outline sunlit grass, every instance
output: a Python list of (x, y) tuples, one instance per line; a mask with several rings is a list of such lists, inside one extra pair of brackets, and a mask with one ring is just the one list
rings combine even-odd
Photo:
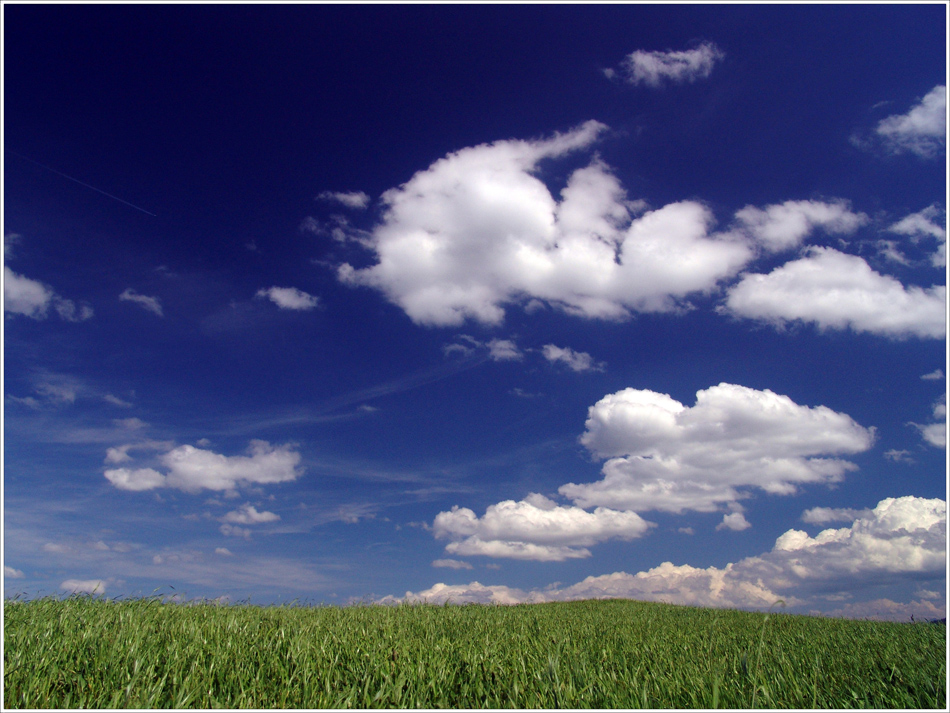
[(619, 600), (500, 606), (440, 606), (270, 607), (171, 604), (154, 598), (112, 601), (80, 595), (5, 604), (4, 708), (214, 708), (395, 708), (946, 708), (945, 626), (857, 621), (693, 608)]

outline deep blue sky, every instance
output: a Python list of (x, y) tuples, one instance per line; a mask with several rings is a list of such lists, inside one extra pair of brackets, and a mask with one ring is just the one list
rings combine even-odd
[(177, 591), (191, 597), (342, 603), (391, 597), (492, 601), (618, 596), (717, 606), (766, 607), (781, 597), (796, 611), (899, 618), (945, 615), (946, 479), (945, 431), (946, 11), (945, 5), (808, 6), (466, 6), (4, 5), (4, 593), (104, 590), (108, 596)]

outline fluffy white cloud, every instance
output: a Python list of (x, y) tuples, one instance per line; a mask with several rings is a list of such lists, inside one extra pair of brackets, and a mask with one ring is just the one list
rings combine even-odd
[(946, 230), (944, 226), (933, 221), (938, 220), (945, 221), (945, 216), (935, 203), (916, 213), (910, 214), (888, 228), (892, 232), (909, 236), (916, 241), (929, 236), (935, 238), (938, 242), (937, 248), (931, 256), (931, 264), (936, 267), (946, 267)]
[(61, 583), (60, 589), (72, 593), (84, 593), (100, 595), (106, 593), (106, 587), (104, 582), (98, 579), (86, 580), (67, 579)]
[(293, 287), (278, 287), (274, 286), (266, 289), (261, 289), (256, 293), (256, 297), (269, 299), (282, 309), (297, 310), (308, 310), (313, 309), (319, 305), (319, 298)]
[(420, 325), (458, 325), (468, 318), (494, 325), (503, 321), (505, 304), (546, 302), (570, 313), (593, 318), (621, 319), (636, 311), (666, 311), (678, 309), (684, 296), (714, 289), (721, 280), (735, 275), (755, 253), (743, 236), (708, 234), (714, 218), (706, 206), (690, 201), (674, 203), (632, 219), (629, 203), (617, 179), (599, 159), (571, 174), (558, 202), (536, 175), (540, 161), (589, 147), (607, 127), (591, 120), (565, 134), (534, 141), (508, 140), (466, 148), (447, 156), (381, 196), (386, 209), (382, 220), (365, 241), (379, 262), (360, 270), (344, 263), (337, 273), (344, 283), (378, 288)]
[(23, 572), (12, 567), (4, 565), (4, 578), (11, 579), (22, 578), (25, 576)]
[(666, 394), (629, 388), (606, 396), (590, 408), (581, 442), (595, 455), (606, 459), (603, 480), (587, 484), (565, 484), (558, 491), (582, 507), (604, 506), (626, 510), (714, 511), (723, 503), (734, 503), (744, 495), (739, 488), (758, 488), (772, 494), (793, 494), (800, 483), (835, 483), (856, 466), (847, 461), (826, 456), (865, 451), (873, 443), (873, 432), (861, 427), (849, 417), (823, 406), (809, 407), (796, 404), (788, 397), (764, 390), (723, 383), (697, 393), (696, 405), (688, 408)]
[(933, 415), (935, 419), (942, 419), (938, 422), (927, 424), (912, 424), (919, 429), (925, 441), (931, 445), (940, 448), (946, 448), (947, 435), (946, 414), (946, 394), (942, 394), (933, 405)]
[(888, 116), (877, 125), (876, 132), (884, 141), (886, 146), (896, 153), (909, 152), (925, 158), (934, 157), (945, 148), (946, 120), (946, 86), (938, 85), (933, 88), (920, 102), (911, 108), (907, 114)]
[[(104, 473), (107, 480), (120, 490), (137, 491), (151, 490), (166, 486), (166, 477), (152, 468), (132, 469), (128, 468), (106, 469)], [(110, 448), (106, 458), (112, 462), (121, 462), (120, 454), (125, 456), (124, 460), (131, 460), (127, 453), (113, 453)]]
[(660, 87), (667, 81), (674, 83), (692, 82), (709, 76), (715, 64), (726, 56), (714, 43), (705, 42), (695, 49), (682, 51), (648, 51), (638, 50), (632, 53), (625, 59), (623, 67), (627, 76), (627, 81), (633, 84), (645, 84), (652, 87)]
[(841, 200), (829, 203), (814, 201), (787, 201), (781, 204), (770, 205), (762, 209), (748, 205), (735, 213), (737, 228), (748, 234), (769, 252), (775, 252), (799, 246), (814, 229), (819, 228), (831, 234), (850, 234), (869, 221), (865, 214), (852, 212), (847, 202)]
[(119, 295), (119, 299), (123, 301), (129, 301), (138, 304), (148, 311), (158, 316), (163, 316), (163, 310), (158, 298), (140, 294), (129, 288)]
[[(626, 598), (707, 607), (770, 608), (781, 598), (788, 606), (806, 606), (834, 598), (833, 593), (847, 591), (857, 594), (876, 584), (896, 582), (911, 576), (928, 582), (946, 577), (946, 501), (907, 496), (882, 500), (873, 510), (863, 510), (848, 528), (824, 530), (814, 537), (793, 529), (779, 537), (771, 551), (719, 567), (700, 568), (668, 562), (635, 574), (623, 572), (588, 577), (579, 583), (560, 589), (552, 586), (542, 590), (525, 591), (498, 585), (486, 586), (474, 581), (466, 586), (438, 584), (420, 593), (407, 592), (404, 598), (386, 597), (385, 602), (408, 601), (515, 604), (525, 602), (605, 598)], [(907, 619), (910, 614), (944, 616), (945, 607), (926, 602), (915, 608), (919, 602), (880, 607), (882, 599), (868, 602), (854, 602), (828, 614), (863, 617), (866, 611), (887, 618)], [(941, 598), (939, 592), (927, 592), (932, 600)]]
[(519, 360), (523, 359), (523, 354), (512, 340), (492, 339), (488, 344), (490, 358), (495, 361), (502, 361)]
[(814, 322), (821, 329), (851, 329), (857, 332), (867, 332), (893, 338), (912, 336), (927, 338), (944, 338), (946, 331), (946, 286), (940, 285), (924, 288), (915, 286), (905, 287), (895, 278), (875, 272), (862, 258), (823, 247), (811, 247), (805, 257), (785, 264), (768, 274), (749, 274), (728, 291), (725, 309), (733, 315), (780, 324), (793, 321)]
[(731, 513), (724, 514), (722, 522), (716, 527), (716, 530), (721, 530), (726, 529), (734, 531), (741, 531), (750, 528), (751, 524), (746, 519), (742, 512), (733, 512)]
[(248, 502), (239, 509), (226, 513), (221, 519), (222, 522), (247, 525), (252, 524), (257, 524), (276, 521), (281, 519), (279, 515), (268, 511), (259, 512), (252, 506)]
[[(164, 487), (176, 488), (188, 492), (197, 492), (201, 490), (229, 491), (251, 484), (270, 484), (295, 480), (302, 473), (298, 467), (301, 457), (290, 444), (275, 447), (263, 440), (252, 440), (249, 449), (250, 456), (226, 456), (188, 445), (179, 446), (161, 455), (158, 460), (168, 470), (165, 475), (151, 468), (132, 469), (124, 468), (105, 470), (105, 477), (119, 489), (138, 491)], [(107, 462), (116, 463), (131, 460), (128, 454), (129, 448), (146, 446), (110, 447), (106, 457)], [(256, 513), (265, 516), (273, 513)]]
[(479, 519), (471, 509), (456, 506), (437, 515), (433, 524), (435, 538), (454, 540), (446, 546), (447, 553), (467, 556), (480, 555), (542, 561), (559, 561), (590, 556), (589, 546), (611, 539), (629, 540), (642, 536), (652, 525), (633, 512), (624, 512), (599, 507), (590, 513), (578, 507), (564, 507), (539, 494), (533, 493), (521, 501), (506, 500), (488, 507), (484, 516)]
[(369, 205), (370, 197), (364, 192), (337, 192), (325, 191), (317, 196), (318, 199), (340, 203), (349, 208), (356, 209), (364, 209)]
[(605, 366), (602, 362), (600, 363), (594, 361), (591, 355), (585, 352), (579, 352), (567, 347), (558, 347), (553, 344), (543, 345), (542, 351), (545, 358), (551, 362), (563, 362), (573, 371), (581, 372), (594, 370), (595, 371), (603, 371)]
[(4, 266), (4, 310), (12, 314), (21, 314), (39, 320), (46, 319), (51, 306), (63, 320), (75, 322), (85, 320), (93, 317), (93, 311), (90, 305), (84, 303), (77, 307), (73, 301), (59, 297), (52, 288), (42, 283), (25, 277), (14, 272), (8, 267)]

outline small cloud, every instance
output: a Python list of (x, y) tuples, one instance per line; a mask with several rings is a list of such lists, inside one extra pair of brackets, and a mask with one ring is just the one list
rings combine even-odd
[(136, 430), (144, 428), (148, 426), (148, 424), (140, 419), (133, 417), (134, 418), (120, 419), (114, 419), (113, 423), (118, 426), (130, 430)]
[(370, 198), (366, 193), (361, 191), (355, 192), (337, 192), (325, 191), (317, 196), (318, 200), (337, 202), (351, 209), (364, 209), (369, 205)]
[(24, 578), (24, 574), (22, 571), (6, 565), (4, 565), (4, 577), (11, 579)]
[(944, 374), (942, 370), (938, 368), (934, 371), (919, 377), (923, 380), (939, 380), (944, 378)]
[(946, 85), (937, 85), (905, 114), (888, 116), (878, 124), (875, 131), (890, 151), (896, 154), (910, 152), (922, 158), (932, 158), (941, 153), (945, 146), (946, 122)]
[(61, 583), (60, 589), (72, 593), (105, 594), (106, 588), (104, 581), (99, 579), (85, 580), (68, 579)]
[(572, 370), (576, 372), (595, 371), (604, 371), (606, 365), (602, 362), (595, 362), (589, 353), (582, 352), (578, 352), (566, 347), (558, 347), (552, 344), (543, 345), (542, 351), (545, 358), (551, 362), (563, 362)]
[(895, 462), (914, 463), (915, 461), (910, 456), (910, 451), (904, 450), (891, 449), (883, 453), (884, 457), (889, 460)]
[(222, 547), (217, 547), (219, 548), (215, 548), (214, 553), (218, 555), (227, 557), (234, 556), (232, 552), (226, 548)]
[(681, 527), (677, 529), (677, 532), (688, 535), (695, 535), (694, 531), (692, 527)]
[(474, 569), (472, 565), (463, 561), (448, 558), (446, 559), (439, 559), (435, 560), (431, 563), (433, 567), (448, 568), (459, 570), (464, 569), (469, 570)]
[(244, 528), (225, 523), (220, 526), (219, 530), (224, 536), (238, 537), (242, 537), (246, 539), (250, 539), (251, 533), (250, 529)]
[[(655, 88), (661, 87), (665, 82), (676, 83), (692, 82), (708, 77), (716, 63), (722, 60), (726, 55), (712, 42), (705, 42), (695, 49), (683, 51), (648, 51), (638, 50), (627, 56), (622, 65), (627, 82), (635, 85), (642, 84)], [(615, 76), (615, 72), (609, 71), (608, 78)]]
[(833, 522), (852, 522), (860, 518), (870, 518), (874, 513), (868, 509), (834, 508), (820, 507), (816, 507), (804, 511), (801, 517), (802, 521), (810, 524), (823, 525)]
[(488, 344), (491, 359), (495, 361), (522, 360), (524, 356), (512, 340), (493, 339)]
[(281, 519), (279, 515), (268, 511), (258, 512), (251, 504), (246, 504), (237, 510), (229, 512), (221, 518), (221, 522), (249, 525), (276, 521)]
[(4, 257), (7, 261), (13, 258), (14, 247), (20, 244), (22, 239), (22, 235), (15, 233), (6, 233), (3, 238), (4, 252)]
[(126, 408), (132, 407), (132, 403), (124, 400), (111, 394), (107, 394), (101, 398), (105, 401), (113, 405), (121, 407)]
[(726, 529), (733, 531), (741, 531), (749, 528), (752, 525), (747, 521), (742, 512), (735, 512), (723, 515), (723, 521), (716, 527), (716, 531)]
[(91, 306), (84, 302), (78, 308), (72, 300), (62, 298), (49, 286), (16, 273), (4, 266), (3, 292), (4, 296), (4, 311), (11, 314), (20, 314), (38, 320), (46, 319), (51, 306), (63, 320), (74, 322), (83, 321), (91, 318), (94, 314)]
[(160, 317), (164, 315), (159, 299), (155, 297), (151, 297), (137, 293), (132, 289), (128, 287), (119, 297), (120, 300), (133, 302), (140, 305), (145, 309)]
[(319, 304), (319, 298), (293, 287), (275, 287), (265, 289), (261, 289), (256, 293), (256, 297), (269, 299), (282, 309), (297, 310), (310, 310), (316, 308)]

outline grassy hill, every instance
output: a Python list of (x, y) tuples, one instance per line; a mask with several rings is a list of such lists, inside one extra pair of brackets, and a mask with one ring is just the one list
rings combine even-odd
[(861, 621), (695, 608), (624, 600), (608, 600), (502, 606), (437, 606), (275, 607), (170, 604), (154, 599), (108, 600), (77, 596), (5, 603), (4, 708), (211, 707), (246, 708), (559, 708), (946, 708), (946, 626)]

